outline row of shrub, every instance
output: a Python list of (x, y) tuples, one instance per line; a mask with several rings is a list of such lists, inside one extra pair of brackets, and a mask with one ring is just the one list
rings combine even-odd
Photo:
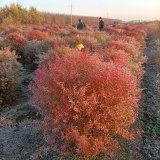
[[(59, 39), (58, 43), (54, 42), (54, 46), (40, 62), (39, 68), (35, 72), (34, 82), (30, 86), (33, 93), (33, 104), (45, 118), (38, 123), (47, 141), (54, 150), (59, 152), (64, 157), (70, 154), (86, 159), (100, 157), (101, 154), (106, 154), (113, 157), (114, 150), (118, 150), (121, 148), (119, 144), (118, 138), (122, 137), (128, 140), (132, 139), (137, 135), (139, 135), (141, 131), (131, 131), (130, 126), (136, 121), (137, 113), (138, 101), (140, 97), (140, 81), (144, 73), (142, 65), (146, 60), (146, 57), (142, 54), (145, 47), (146, 30), (144, 25), (130, 24), (127, 25), (121, 24), (114, 27), (109, 26), (105, 27), (104, 31), (99, 32), (90, 27), (83, 31), (79, 31), (73, 28), (63, 29), (63, 36), (61, 35), (62, 29), (52, 30), (52, 33), (46, 41), (50, 40)], [(77, 50), (76, 45), (81, 43), (86, 47), (80, 51)]]
[[(21, 58), (22, 56), (25, 63), (25, 61), (28, 63), (25, 59), (32, 59), (31, 57), (36, 57), (37, 53), (33, 51), (28, 54), (23, 53), (25, 52), (29, 53), (28, 52), (26, 48), (30, 48), (31, 47), (27, 44), (32, 44), (32, 40), (34, 44), (38, 41), (41, 41), (41, 44), (45, 45), (47, 49), (44, 49), (44, 52), (55, 45), (56, 44), (61, 45), (65, 45), (74, 48), (76, 47), (78, 43), (83, 43), (85, 46), (85, 48), (95, 49), (99, 49), (111, 39), (111, 33), (112, 35), (116, 34), (120, 35), (121, 34), (125, 34), (129, 37), (135, 37), (137, 41), (142, 43), (141, 36), (140, 38), (141, 35), (137, 34), (136, 30), (134, 27), (135, 31), (129, 32), (127, 26), (126, 28), (122, 25), (119, 24), (116, 28), (109, 26), (105, 27), (106, 32), (100, 33), (97, 28), (91, 26), (87, 26), (86, 30), (83, 32), (76, 29), (71, 26), (61, 28), (56, 25), (44, 25), (42, 26), (29, 28), (25, 27), (21, 27), (17, 28), (13, 26), (10, 26), (7, 30), (3, 31), (2, 35), (3, 35), (1, 39), (0, 40), (1, 44), (0, 47), (3, 48), (7, 46), (11, 46), (12, 49), (20, 52)], [(34, 61), (34, 58), (33, 59), (32, 61)], [(132, 30), (132, 28), (129, 29)], [(38, 50), (37, 47), (36, 50)], [(43, 50), (40, 51), (43, 52)], [(143, 46), (145, 45), (144, 43)]]
[[(0, 105), (4, 106), (11, 103), (14, 100), (16, 91), (20, 83), (21, 66), (20, 62), (24, 65), (31, 65), (38, 62), (39, 67), (35, 73), (34, 83), (30, 86), (33, 93), (33, 104), (44, 117), (43, 121), (39, 123), (47, 142), (57, 151), (61, 153), (65, 156), (71, 153), (75, 155), (81, 156), (87, 159), (98, 156), (102, 153), (112, 156), (115, 149), (121, 149), (117, 137), (120, 136), (127, 139), (133, 138), (137, 133), (131, 132), (130, 127), (135, 121), (137, 115), (136, 110), (140, 96), (140, 90), (139, 85), (144, 71), (141, 65), (147, 60), (143, 54), (143, 50), (145, 46), (146, 31), (144, 25), (130, 24), (126, 25), (121, 24), (114, 26), (106, 26), (103, 32), (99, 32), (97, 27), (87, 26), (86, 30), (80, 31), (70, 26), (61, 28), (56, 25), (46, 25), (35, 27), (16, 27), (12, 26), (7, 29), (1, 28), (0, 51), (0, 73), (1, 94)], [(83, 44), (85, 48), (80, 51), (75, 47), (79, 44)], [(4, 48), (9, 46), (11, 48)]]

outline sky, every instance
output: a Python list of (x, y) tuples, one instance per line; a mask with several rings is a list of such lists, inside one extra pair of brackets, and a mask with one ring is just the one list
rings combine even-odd
[(72, 9), (72, 14), (74, 15), (87, 16), (91, 16), (108, 18), (119, 19), (125, 21), (137, 20), (148, 21), (160, 20), (160, 0), (0, 0), (0, 7), (4, 7), (5, 5), (9, 5), (8, 6), (12, 3), (17, 3), (21, 5), (23, 7), (29, 9), (30, 6), (33, 6), (37, 8), (37, 10), (42, 11), (50, 12), (54, 13), (71, 14), (71, 7)]

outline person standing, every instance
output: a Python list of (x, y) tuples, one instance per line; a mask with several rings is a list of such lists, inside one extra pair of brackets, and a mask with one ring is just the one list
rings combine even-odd
[(81, 19), (77, 20), (79, 21), (77, 25), (77, 29), (80, 30), (81, 30), (85, 27), (84, 26)]
[(104, 22), (100, 16), (99, 18), (99, 31), (102, 31), (104, 27)]

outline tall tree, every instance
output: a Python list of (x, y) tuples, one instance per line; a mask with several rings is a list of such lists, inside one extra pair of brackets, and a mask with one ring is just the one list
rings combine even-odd
[(14, 3), (10, 4), (10, 6), (7, 6), (7, 5), (3, 8), (2, 9), (4, 16), (5, 20), (9, 20), (13, 22), (14, 24), (21, 23), (19, 24), (27, 23), (28, 19), (28, 12), (26, 8), (21, 8), (23, 7), (19, 4), (15, 4)]
[(4, 17), (4, 21), (11, 22), (15, 24), (24, 24), (28, 23), (35, 24), (39, 24), (43, 22), (44, 20), (44, 16), (34, 7), (30, 7), (30, 10), (26, 10), (28, 9), (22, 7), (20, 4), (16, 4), (12, 3), (13, 4), (9, 4), (11, 5), (9, 6), (6, 5), (6, 6), (2, 8), (2, 10)]
[(29, 12), (29, 22), (32, 24), (39, 24), (43, 22), (44, 21), (44, 17), (35, 7), (31, 6)]

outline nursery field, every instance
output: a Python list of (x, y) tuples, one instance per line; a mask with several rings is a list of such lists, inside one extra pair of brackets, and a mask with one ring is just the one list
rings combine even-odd
[(160, 160), (160, 22), (150, 22), (148, 23), (122, 23), (111, 25), (106, 25), (102, 31), (98, 31), (98, 26), (88, 25), (82, 30), (78, 30), (74, 27), (70, 25), (61, 27), (56, 24), (30, 25), (11, 25), (5, 26), (3, 23), (0, 27), (0, 160), (98, 160)]

